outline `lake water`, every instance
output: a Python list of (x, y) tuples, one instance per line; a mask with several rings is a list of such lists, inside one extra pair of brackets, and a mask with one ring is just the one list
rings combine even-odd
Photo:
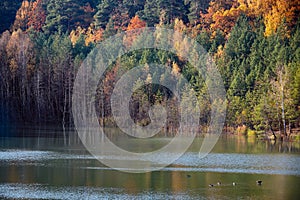
[[(0, 199), (297, 199), (300, 195), (300, 144), (296, 142), (290, 143), (274, 143), (249, 138), (233, 136), (223, 136), (219, 140), (212, 152), (205, 158), (199, 159), (198, 154), (202, 139), (197, 138), (187, 152), (172, 164), (159, 171), (136, 174), (122, 172), (109, 168), (102, 164), (87, 152), (76, 137), (66, 139), (44, 138), (8, 138), (4, 137), (0, 138)], [(148, 148), (144, 141), (136, 139), (123, 140), (119, 138), (114, 141), (120, 146), (134, 149), (143, 147)], [(162, 146), (170, 141), (169, 137), (148, 139), (156, 147)], [(255, 180), (263, 180), (262, 185), (257, 185)], [(121, 159), (113, 156), (109, 159)], [(168, 156), (168, 151), (161, 157)], [(216, 185), (219, 180), (222, 185)], [(208, 185), (214, 183), (214, 188)]]

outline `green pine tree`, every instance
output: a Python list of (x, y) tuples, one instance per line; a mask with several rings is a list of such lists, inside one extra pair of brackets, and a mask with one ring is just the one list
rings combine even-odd
[(95, 25), (97, 28), (101, 28), (105, 29), (106, 26), (109, 21), (111, 14), (113, 10), (116, 5), (114, 2), (115, 1), (103, 0), (97, 7), (98, 10), (97, 11), (95, 15), (94, 14)]
[(168, 24), (172, 22), (175, 18), (181, 19), (185, 22), (189, 21), (188, 20), (186, 13), (187, 15), (187, 9), (184, 4), (184, 1), (182, 0), (157, 0), (159, 13), (160, 15), (160, 20), (166, 24)]
[(144, 10), (139, 12), (138, 11), (138, 15), (140, 15), (142, 19), (146, 21), (148, 26), (151, 27), (158, 23), (159, 21), (159, 15), (158, 4), (157, 0), (147, 0), (145, 1)]
[(50, 0), (47, 6), (47, 10), (48, 14), (47, 15), (45, 24), (43, 28), (45, 32), (49, 34), (50, 33), (58, 32), (65, 33), (63, 32), (69, 31), (76, 28), (76, 24), (77, 24), (79, 20), (77, 16), (81, 14), (80, 6), (78, 2), (70, 0)]

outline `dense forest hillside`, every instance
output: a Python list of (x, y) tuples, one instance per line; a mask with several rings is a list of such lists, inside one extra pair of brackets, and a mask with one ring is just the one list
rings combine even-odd
[[(288, 136), (300, 126), (300, 3), (296, 0), (128, 0), (43, 0), (21, 1), (0, 1), (0, 32), (0, 125), (42, 125), (53, 124), (67, 126), (72, 126), (72, 88), (77, 69), (96, 44), (119, 32), (144, 27), (164, 27), (183, 32), (198, 41), (213, 58), (222, 76), (227, 94), (228, 103), (225, 130), (242, 134), (279, 133), (283, 136)], [(146, 65), (151, 62), (160, 63), (171, 69), (175, 78), (177, 73), (183, 74), (192, 85), (199, 99), (202, 127), (210, 121), (210, 109), (213, 102), (209, 100), (203, 78), (195, 71), (191, 65), (177, 56), (164, 51), (150, 51), (146, 49), (123, 56), (116, 61), (99, 84), (99, 88), (96, 105), (101, 123), (114, 124), (112, 117), (109, 97), (121, 71), (128, 70), (138, 65)], [(132, 98), (132, 115), (136, 123), (143, 125), (149, 123), (149, 116), (143, 114), (152, 105), (158, 102), (168, 104), (170, 113), (167, 124), (168, 127), (176, 126), (176, 100), (165, 88), (149, 84), (145, 87), (140, 87)]]

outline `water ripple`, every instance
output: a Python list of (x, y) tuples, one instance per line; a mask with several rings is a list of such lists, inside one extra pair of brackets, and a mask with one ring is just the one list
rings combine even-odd
[[(170, 166), (162, 170), (190, 171), (215, 172), (242, 173), (273, 174), (295, 175), (300, 176), (300, 156), (287, 154), (248, 154), (226, 153), (210, 153), (207, 157), (200, 159), (196, 152), (187, 152), (177, 160)], [(38, 163), (45, 166), (51, 164), (46, 160), (68, 160), (74, 163), (78, 162), (81, 160), (92, 160), (95, 158), (88, 154), (69, 153), (50, 151), (17, 150), (0, 150), (0, 162), (10, 165), (11, 164), (23, 164), (25, 163), (35, 165)], [(166, 152), (158, 157), (148, 157), (143, 160), (154, 164), (163, 164), (164, 158), (170, 156), (171, 153)], [(134, 159), (116, 156), (104, 156), (100, 159), (108, 159), (121, 161), (124, 160), (132, 160), (134, 163)], [(85, 165), (81, 167), (92, 169), (98, 166), (87, 166)]]
[(71, 199), (75, 200), (90, 199), (88, 200), (109, 199), (157, 199), (176, 199), (180, 200), (187, 199), (193, 199), (186, 194), (177, 193), (173, 195), (164, 193), (156, 192), (147, 192), (147, 191), (136, 194), (130, 194), (124, 193), (123, 189), (117, 188), (107, 188), (85, 187), (51, 187), (46, 185), (36, 184), (0, 184), (0, 197), (4, 198), (23, 199), (52, 199), (67, 200)]

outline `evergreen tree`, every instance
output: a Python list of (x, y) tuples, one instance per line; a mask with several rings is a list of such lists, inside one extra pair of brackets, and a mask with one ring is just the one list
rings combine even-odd
[(245, 65), (248, 65), (244, 62), (240, 64), (239, 65), (239, 66), (234, 72), (232, 77), (234, 78), (232, 80), (230, 86), (227, 92), (227, 93), (229, 97), (236, 96), (244, 97), (247, 91), (245, 80), (245, 75), (246, 77), (245, 70)]
[(199, 20), (200, 16), (200, 12), (205, 13), (207, 9), (211, 0), (186, 0), (185, 2), (188, 7), (188, 17), (190, 24), (196, 24)]
[(77, 16), (78, 16), (80, 12), (79, 5), (76, 1), (68, 0), (49, 0), (49, 2), (47, 6), (47, 15), (45, 25), (43, 28), (46, 33), (62, 32), (63, 33), (70, 30), (75, 29), (76, 23), (78, 20)]
[(226, 55), (230, 56), (233, 59), (241, 59), (247, 57), (250, 52), (251, 48), (252, 45), (255, 38), (255, 35), (250, 25), (247, 17), (243, 15), (238, 20), (236, 24), (230, 34), (230, 36), (226, 45), (225, 48)]
[(146, 0), (123, 0), (123, 4), (128, 10), (129, 16), (130, 18), (134, 17), (137, 13), (138, 12), (143, 10), (144, 8), (144, 7)]
[(207, 51), (209, 50), (211, 46), (210, 37), (208, 33), (209, 32), (203, 31), (199, 33), (196, 38), (197, 42)]
[(211, 43), (210, 49), (209, 51), (213, 53), (216, 53), (217, 52), (220, 45), (222, 45), (223, 46), (225, 42), (224, 34), (219, 30), (218, 31), (217, 29), (216, 34)]
[(187, 22), (187, 15), (186, 17), (187, 10), (184, 4), (184, 1), (182, 0), (157, 0), (160, 17), (160, 20), (165, 23), (167, 24), (171, 22), (176, 18), (181, 19), (185, 22)]
[(264, 36), (264, 26), (261, 22), (260, 26), (256, 32), (256, 37), (251, 48), (251, 52), (249, 56), (249, 59), (250, 71), (246, 79), (247, 84), (253, 86), (254, 88), (254, 84), (263, 80), (263, 76), (262, 75), (266, 69), (266, 65), (267, 65), (266, 61), (265, 52), (265, 48), (267, 45), (267, 41), (265, 37)]
[(110, 18), (103, 33), (103, 37), (106, 38), (107, 38), (116, 34), (117, 32), (116, 28), (115, 30), (114, 22), (112, 18)]
[(105, 29), (106, 25), (108, 22), (110, 18), (111, 14), (113, 10), (116, 5), (114, 2), (115, 1), (103, 0), (97, 7), (98, 10), (94, 16), (95, 24), (96, 27), (99, 28)]
[(159, 13), (157, 0), (146, 0), (145, 3), (144, 10), (139, 12), (138, 13), (138, 14), (142, 19), (146, 21), (148, 26), (151, 27), (158, 23), (159, 21)]

